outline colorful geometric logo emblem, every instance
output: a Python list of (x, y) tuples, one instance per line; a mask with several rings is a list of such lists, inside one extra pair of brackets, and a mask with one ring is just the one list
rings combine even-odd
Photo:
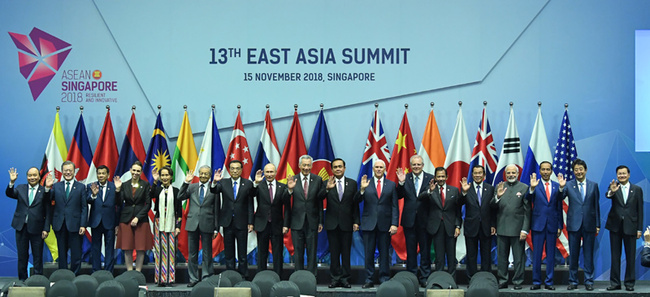
[(72, 48), (70, 44), (37, 28), (33, 28), (29, 36), (21, 34), (9, 32), (10, 35), (18, 50), (20, 73), (27, 79), (34, 101), (36, 100), (58, 71), (68, 55)]
[(99, 70), (94, 70), (92, 73), (92, 77), (96, 80), (97, 80), (101, 79), (102, 75), (102, 72)]

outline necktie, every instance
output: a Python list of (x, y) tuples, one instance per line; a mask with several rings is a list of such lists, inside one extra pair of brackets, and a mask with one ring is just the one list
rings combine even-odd
[(104, 201), (103, 188), (105, 187), (101, 185), (99, 187), (98, 195), (102, 202)]
[(550, 193), (549, 182), (547, 182), (545, 183), (546, 189), (546, 193), (547, 201), (550, 202)]
[(308, 179), (309, 178), (305, 177), (302, 179), (304, 180), (303, 187), (305, 199), (307, 199), (308, 193)]
[(35, 188), (34, 187), (30, 187), (29, 200), (29, 204), (30, 206), (33, 202), (34, 198), (34, 192)]
[(235, 201), (237, 198), (237, 183), (236, 180), (233, 184), (233, 195)]
[(481, 202), (482, 204), (481, 199), (482, 201), (481, 196), (481, 185), (478, 185), (477, 189), (477, 193), (478, 201), (479, 206), (481, 206)]
[(440, 187), (440, 193), (442, 206), (444, 207), (445, 203), (445, 198), (444, 187)]
[(205, 194), (204, 185), (201, 185), (200, 188), (199, 196), (200, 200), (199, 199), (200, 205), (202, 205), (202, 202), (203, 204)]
[(269, 193), (271, 204), (273, 201), (274, 196), (273, 189), (273, 183), (269, 183)]
[(377, 185), (376, 189), (378, 198), (379, 200), (381, 196), (381, 179), (378, 179), (377, 181)]
[(338, 180), (338, 193), (339, 201), (341, 201), (343, 196), (343, 189), (342, 185), (341, 180)]
[(585, 193), (584, 184), (582, 181), (579, 185), (579, 188), (581, 196), (583, 201), (585, 200)]
[(419, 194), (420, 186), (419, 180), (419, 176), (416, 175), (415, 178), (415, 183), (416, 195)]
[(68, 182), (70, 181), (66, 182), (66, 200), (68, 199), (70, 191), (70, 182)]
[(626, 190), (627, 186), (621, 186), (622, 193), (623, 195), (624, 203), (627, 203), (628, 193), (627, 188)]

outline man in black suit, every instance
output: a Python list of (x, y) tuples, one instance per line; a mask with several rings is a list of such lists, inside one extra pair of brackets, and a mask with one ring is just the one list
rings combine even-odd
[(355, 180), (345, 177), (345, 161), (339, 158), (332, 160), (332, 167), (333, 175), (329, 179), (326, 188), (327, 209), (325, 215), (324, 223), (329, 241), (331, 258), (330, 271), (331, 281), (329, 288), (341, 287), (350, 288), (351, 286), (349, 282), (351, 269), (350, 266), (350, 257), (353, 232), (358, 230), (360, 222), (358, 204), (355, 200), (355, 196), (358, 195), (357, 184)]
[(265, 178), (258, 187), (257, 196), (257, 210), (255, 213), (254, 228), (257, 233), (258, 257), (258, 271), (267, 270), (267, 265), (268, 253), (270, 241), (272, 247), (273, 265), (273, 270), (280, 276), (282, 276), (283, 268), (283, 236), (288, 232), (290, 219), (289, 215), (290, 209), (290, 197), (287, 189), (286, 184), (276, 181), (276, 165), (269, 163), (264, 166), (263, 174)]
[(399, 182), (397, 188), (399, 197), (404, 200), (402, 213), (408, 215), (402, 215), (400, 224), (403, 228), (407, 254), (406, 269), (417, 276), (418, 274), (417, 258), (418, 254), (418, 243), (420, 247), (419, 283), (422, 287), (426, 287), (426, 282), (431, 272), (431, 265), (430, 250), (425, 249), (426, 246), (430, 246), (431, 238), (426, 229), (428, 212), (428, 201), (422, 201), (417, 199), (422, 192), (426, 192), (430, 181), (434, 179), (433, 175), (423, 171), (423, 158), (419, 155), (413, 155), (410, 159), (410, 166), (411, 172), (406, 174), (404, 170), (400, 168), (396, 171)]
[(248, 279), (247, 250), (247, 241), (248, 233), (253, 232), (254, 206), (253, 199), (257, 193), (258, 184), (262, 181), (262, 171), (258, 170), (256, 174), (254, 183), (247, 179), (241, 177), (243, 165), (241, 161), (237, 160), (232, 160), (228, 166), (231, 178), (222, 179), (221, 173), (221, 169), (215, 171), (211, 191), (215, 195), (221, 194), (222, 202), (221, 208), (219, 214), (219, 225), (223, 227), (224, 246), (226, 266), (227, 270), (235, 270), (235, 239), (237, 242), (238, 266), (238, 270), (244, 278)]
[(374, 261), (375, 249), (379, 249), (379, 282), (382, 283), (389, 280), (390, 276), (390, 260), (389, 249), (391, 240), (390, 236), (394, 235), (397, 231), (399, 216), (399, 211), (396, 184), (392, 181), (386, 179), (384, 175), (386, 168), (385, 163), (381, 160), (375, 160), (373, 164), (373, 178), (368, 178), (366, 175), (362, 176), (359, 193), (356, 197), (358, 203), (364, 200), (364, 206), (360, 228), (363, 232), (363, 237), (365, 253), (365, 265), (366, 275), (365, 284), (361, 287), (365, 289), (374, 287), (374, 278), (375, 270)]
[(87, 201), (90, 206), (90, 212), (88, 225), (92, 230), (92, 242), (91, 251), (93, 272), (101, 269), (101, 257), (102, 237), (105, 246), (104, 261), (104, 269), (112, 273), (115, 261), (114, 256), (115, 236), (119, 222), (119, 214), (117, 210), (116, 200), (116, 185), (112, 182), (108, 181), (109, 173), (109, 168), (104, 165), (99, 165), (96, 170), (98, 182), (87, 185), (87, 191), (89, 195)]
[(17, 200), (16, 208), (11, 225), (16, 231), (15, 236), (18, 260), (17, 264), (18, 276), (21, 281), (27, 280), (28, 275), (27, 270), (29, 255), (29, 249), (30, 243), (33, 259), (34, 274), (43, 274), (43, 241), (48, 235), (51, 218), (49, 193), (45, 189), (49, 189), (53, 183), (51, 175), (48, 175), (45, 183), (45, 187), (39, 185), (40, 176), (38, 168), (32, 167), (27, 172), (27, 178), (28, 184), (15, 185), (18, 174), (15, 168), (10, 168), (9, 173), (10, 181), (6, 190), (6, 196)]
[[(189, 252), (188, 267), (188, 271), (190, 282), (187, 287), (194, 287), (201, 279), (205, 279), (214, 273), (212, 249), (212, 240), (217, 237), (219, 228), (218, 217), (220, 206), (220, 201), (219, 196), (214, 194), (208, 190), (210, 186), (209, 183), (211, 176), (211, 168), (207, 165), (203, 165), (198, 169), (199, 179), (199, 183), (191, 184), (195, 174), (190, 172), (186, 175), (186, 179), (179, 191), (179, 200), (188, 200), (188, 204), (189, 210), (186, 221), (185, 229), (188, 233), (188, 248)], [(199, 277), (198, 270), (198, 263), (199, 241), (202, 245), (202, 273)]]
[(420, 194), (419, 199), (429, 201), (429, 209), (427, 231), (432, 235), (433, 239), (434, 248), (436, 252), (436, 271), (442, 271), (446, 262), (448, 266), (448, 272), (455, 280), (456, 264), (456, 240), (460, 233), (460, 229), (462, 224), (461, 209), (461, 198), (458, 188), (446, 184), (447, 174), (445, 167), (437, 167), (435, 170), (435, 179), (430, 182), (428, 191)]
[(322, 231), (323, 216), (322, 207), (322, 200), (325, 195), (325, 184), (320, 176), (311, 173), (313, 158), (308, 155), (302, 155), (299, 160), (301, 173), (296, 176), (288, 176), (287, 181), (288, 191), (292, 195), (293, 199), (291, 210), (291, 233), (294, 249), (294, 259), (296, 271), (304, 269), (304, 252), (306, 246), (307, 254), (307, 269), (316, 276), (317, 262), (317, 242), (318, 238), (317, 233)]
[(611, 261), (610, 284), (607, 290), (621, 290), (620, 274), (621, 248), (623, 242), (626, 256), (626, 269), (624, 283), (627, 291), (634, 291), (635, 280), (636, 242), (641, 236), (643, 228), (643, 194), (642, 190), (639, 186), (629, 183), (630, 172), (627, 166), (621, 165), (616, 168), (617, 180), (612, 180), (609, 187), (606, 197), (612, 200), (612, 205), (607, 219), (605, 228), (610, 231)]
[(64, 180), (54, 184), (52, 188), (51, 199), (54, 203), (53, 204), (52, 227), (56, 235), (59, 258), (59, 269), (67, 269), (67, 253), (70, 249), (70, 270), (78, 276), (81, 264), (82, 238), (87, 227), (88, 211), (87, 195), (86, 186), (80, 182), (74, 180), (75, 172), (75, 164), (70, 161), (65, 161), (61, 169)]
[(650, 227), (647, 227), (643, 235), (644, 237), (644, 246), (641, 253), (641, 265), (645, 267), (650, 267)]
[(465, 212), (464, 231), (467, 255), (466, 259), (467, 275), (471, 278), (477, 271), (477, 258), (480, 243), (481, 267), (481, 271), (491, 272), (491, 258), (492, 236), (496, 234), (496, 218), (489, 203), (494, 195), (494, 189), (492, 185), (484, 182), (485, 176), (485, 168), (480, 165), (475, 165), (472, 170), (473, 183), (467, 183), (467, 178), (463, 177), (461, 181), (462, 193), (462, 199), (465, 206)]

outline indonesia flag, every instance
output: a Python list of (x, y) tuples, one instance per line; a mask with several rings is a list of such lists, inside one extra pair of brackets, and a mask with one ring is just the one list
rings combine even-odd
[(88, 184), (97, 181), (96, 167), (102, 165), (108, 166), (109, 172), (108, 180), (112, 182), (115, 171), (118, 159), (118, 151), (109, 110), (107, 110), (106, 116), (96, 148), (92, 163), (89, 170), (86, 182)]
[(499, 159), (493, 185), (497, 185), (501, 182), (505, 180), (505, 167), (511, 164), (516, 165), (521, 173), (523, 164), (523, 157), (521, 151), (521, 147), (520, 140), (515, 121), (512, 103), (510, 105), (510, 114), (506, 134), (504, 139), (503, 146)]
[[(495, 173), (497, 168), (497, 155), (495, 146), (485, 107), (484, 107), (476, 136), (474, 147), (472, 153), (472, 155), (468, 177), (468, 184), (473, 181), (472, 171), (474, 166), (481, 165), (485, 170), (485, 181), (490, 184), (493, 182)], [(488, 103), (484, 102), (484, 106)]]
[[(469, 171), (469, 161), (471, 156), (469, 143), (461, 106), (459, 106), (456, 125), (452, 137), (451, 142), (448, 148), (447, 157), (445, 161), (445, 167), (448, 175), (447, 184), (451, 185), (459, 189), (461, 188), (460, 183), (461, 179), (467, 176)], [(457, 239), (456, 258), (461, 259), (465, 256), (466, 252), (464, 236), (462, 229)]]

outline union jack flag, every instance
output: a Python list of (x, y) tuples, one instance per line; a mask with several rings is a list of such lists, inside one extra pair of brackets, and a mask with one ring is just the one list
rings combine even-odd
[(498, 162), (498, 159), (494, 142), (486, 112), (486, 108), (484, 107), (478, 129), (470, 163), (470, 168), (468, 176), (468, 184), (473, 181), (472, 174), (473, 166), (480, 165), (485, 168), (485, 181), (490, 184), (492, 184), (496, 171)]
[(363, 160), (359, 174), (358, 179), (359, 182), (364, 174), (371, 178), (373, 175), (372, 167), (375, 160), (383, 160), (388, 168), (390, 157), (386, 137), (385, 139), (384, 131), (379, 118), (378, 110), (376, 108), (371, 125), (363, 156)]

